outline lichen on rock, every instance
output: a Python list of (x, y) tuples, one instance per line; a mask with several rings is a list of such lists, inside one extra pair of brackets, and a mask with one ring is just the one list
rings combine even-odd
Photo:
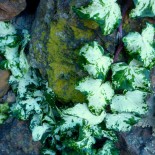
[(30, 44), (30, 56), (31, 64), (35, 67), (39, 68), (42, 75), (48, 76), (49, 85), (54, 91), (57, 96), (58, 100), (62, 102), (75, 102), (73, 103), (81, 102), (85, 102), (85, 99), (82, 93), (77, 90), (75, 90), (75, 86), (78, 81), (88, 74), (83, 71), (79, 65), (79, 57), (78, 55), (79, 51), (78, 49), (86, 43), (91, 41), (98, 40), (100, 44), (105, 46), (108, 52), (114, 53), (115, 48), (115, 39), (113, 34), (105, 38), (100, 32), (99, 27), (92, 22), (85, 20), (79, 19), (72, 9), (74, 5), (78, 7), (86, 5), (91, 1), (87, 0), (81, 1), (76, 0), (70, 1), (59, 1), (49, 0), (46, 2), (41, 0), (38, 9), (35, 20), (32, 27), (32, 38)]

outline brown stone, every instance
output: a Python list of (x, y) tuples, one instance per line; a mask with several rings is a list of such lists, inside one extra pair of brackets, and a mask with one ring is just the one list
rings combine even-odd
[(0, 70), (0, 98), (4, 96), (7, 92), (9, 88), (9, 85), (8, 80), (10, 75), (9, 71), (4, 70)]
[(4, 21), (9, 20), (16, 16), (26, 8), (26, 0), (0, 0), (0, 21)]

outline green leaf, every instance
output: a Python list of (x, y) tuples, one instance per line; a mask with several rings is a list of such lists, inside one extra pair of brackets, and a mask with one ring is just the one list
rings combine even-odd
[(2, 103), (4, 104), (0, 104), (0, 124), (3, 124), (4, 122), (8, 117), (9, 113), (9, 108), (10, 110), (8, 103)]
[(130, 131), (131, 127), (136, 123), (138, 122), (140, 118), (135, 116), (133, 115), (135, 114), (127, 113), (121, 113), (119, 114), (107, 114), (106, 117), (105, 122), (106, 120), (106, 127), (111, 130), (111, 129), (117, 131), (121, 131), (125, 132), (126, 131)]
[(113, 142), (113, 141), (108, 140), (107, 142), (106, 140), (106, 142), (103, 146), (99, 151), (97, 154), (98, 155), (119, 155), (119, 152), (116, 148)]
[(147, 26), (144, 30), (143, 28), (142, 34), (140, 34), (137, 32), (132, 32), (128, 34), (128, 35), (123, 38), (123, 40), (125, 47), (129, 53), (131, 55), (135, 58), (137, 53), (137, 58), (141, 61), (143, 62), (144, 67), (147, 67), (152, 68), (155, 64), (155, 56), (154, 39), (155, 30), (152, 24), (147, 23)]
[(131, 17), (154, 17), (155, 15), (155, 1), (153, 0), (134, 0), (134, 5), (135, 3), (136, 8), (131, 11), (130, 16)]
[(148, 107), (146, 103), (146, 98), (147, 94), (148, 93), (144, 92), (138, 90), (134, 90), (136, 91), (129, 91), (124, 95), (115, 95), (112, 100), (112, 104), (111, 105), (110, 104), (112, 111), (121, 113), (124, 112), (129, 112), (142, 115), (142, 114), (146, 114)]
[(121, 19), (122, 19), (121, 12), (119, 5), (116, 2), (116, 0), (92, 0), (92, 2), (86, 7), (77, 8), (73, 8), (74, 11), (82, 18), (89, 19), (93, 20), (98, 23), (101, 28), (102, 31), (104, 35), (112, 34), (111, 33), (115, 30), (113, 29), (117, 28), (120, 23)]
[(126, 90), (129, 91), (137, 89), (145, 90), (146, 91), (150, 91), (150, 71), (145, 68), (141, 67), (138, 61), (134, 60), (132, 60), (128, 66), (125, 62), (117, 63), (116, 63), (112, 65), (112, 83), (115, 89), (115, 90), (124, 91)]
[(108, 82), (102, 83), (102, 80), (98, 79), (94, 79), (92, 78), (88, 77), (80, 81), (78, 86), (76, 86), (76, 89), (84, 93), (86, 93), (87, 98), (88, 102), (88, 107), (91, 112), (96, 115), (100, 115), (104, 110), (106, 105), (110, 102), (114, 94), (114, 90), (113, 90), (111, 85), (110, 82)]
[(111, 64), (113, 61), (109, 56), (105, 56), (104, 54), (104, 50), (98, 43), (94, 41), (94, 42), (87, 44), (84, 45), (81, 49), (79, 54), (84, 57), (85, 57), (86, 61), (86, 64), (83, 64), (84, 69), (89, 73), (89, 75), (93, 76), (95, 78), (105, 79), (106, 76)]

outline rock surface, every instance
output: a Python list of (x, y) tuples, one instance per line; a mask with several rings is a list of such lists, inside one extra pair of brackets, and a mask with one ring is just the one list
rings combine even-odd
[(41, 144), (38, 142), (33, 142), (32, 140), (31, 131), (29, 130), (29, 126), (27, 122), (19, 121), (15, 119), (10, 118), (4, 125), (0, 125), (0, 155), (38, 155), (40, 154)]
[(4, 21), (9, 20), (16, 16), (26, 8), (26, 0), (0, 0), (0, 21)]
[(78, 54), (78, 50), (84, 43), (95, 40), (98, 40), (100, 44), (102, 44), (108, 52), (114, 53), (116, 40), (115, 39), (114, 34), (107, 37), (102, 36), (97, 24), (93, 22), (79, 19), (75, 14), (72, 9), (73, 6), (79, 7), (86, 4), (91, 1), (87, 0), (79, 1), (80, 0), (66, 1), (56, 0), (58, 1), (50, 0), (46, 0), (48, 1), (41, 0), (34, 23), (32, 29), (32, 39), (30, 45), (30, 58), (32, 65), (40, 69), (41, 73), (48, 76), (49, 85), (52, 87), (57, 96), (60, 101), (65, 102), (81, 102), (85, 101), (84, 97), (79, 91), (75, 90), (75, 86), (78, 81), (83, 77), (87, 75), (87, 73), (83, 72), (78, 65), (79, 61)]
[(151, 128), (146, 128), (136, 127), (131, 130), (131, 131), (127, 133), (123, 133), (122, 135), (126, 143), (128, 151), (129, 151), (131, 155), (154, 155), (155, 153), (155, 137), (152, 136), (152, 132)]

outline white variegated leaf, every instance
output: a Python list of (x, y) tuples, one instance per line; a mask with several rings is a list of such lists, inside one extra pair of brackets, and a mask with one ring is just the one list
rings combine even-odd
[(25, 100), (22, 100), (18, 98), (17, 97), (16, 103), (12, 105), (11, 110), (14, 115), (19, 118), (23, 120), (25, 120), (29, 118), (29, 116), (36, 113), (36, 114), (40, 114), (42, 111), (40, 106), (39, 103), (42, 102), (42, 98), (38, 97), (39, 98), (34, 98), (30, 97)]
[(44, 155), (56, 155), (56, 152), (50, 149), (45, 149), (47, 148), (44, 149), (40, 152)]
[(32, 137), (34, 141), (38, 141), (41, 140), (41, 139), (43, 135), (44, 133), (45, 135), (45, 132), (51, 127), (47, 124), (43, 124), (42, 126), (35, 126), (32, 131)]
[(114, 144), (113, 141), (107, 140), (109, 141), (106, 141), (102, 148), (101, 148), (97, 154), (98, 155), (119, 155), (119, 153)]
[(86, 60), (86, 64), (83, 64), (84, 69), (89, 73), (89, 75), (93, 76), (95, 78), (105, 79), (107, 73), (109, 69), (111, 64), (113, 61), (109, 56), (105, 56), (104, 54), (104, 50), (98, 43), (94, 41), (94, 42), (87, 44), (86, 44), (82, 47), (80, 51), (80, 55), (84, 56), (84, 57)]
[(88, 77), (79, 82), (79, 85), (75, 88), (78, 90), (84, 93), (86, 93), (88, 102), (88, 107), (91, 112), (96, 115), (100, 115), (104, 109), (107, 104), (109, 104), (109, 100), (110, 102), (114, 94), (114, 90), (113, 90), (111, 85), (110, 82), (108, 82), (102, 83), (102, 80), (98, 79), (95, 79)]
[(75, 128), (77, 126), (82, 126), (83, 122), (83, 119), (73, 116), (66, 115), (62, 115), (62, 122), (59, 123), (56, 128), (54, 132), (56, 134), (60, 134), (67, 133), (69, 137), (70, 136), (72, 135), (71, 129)]
[(96, 125), (102, 122), (104, 119), (106, 115), (106, 114), (104, 111), (100, 114), (102, 115), (97, 116), (92, 114), (89, 110), (86, 104), (85, 103), (81, 104), (79, 104), (81, 103), (77, 104), (72, 108), (71, 108), (64, 110), (63, 111), (64, 114), (73, 116), (81, 118), (85, 120), (91, 125)]
[[(39, 86), (39, 83), (36, 77), (32, 75), (34, 74), (33, 71), (29, 70), (23, 77), (24, 78), (19, 79), (18, 82), (18, 92), (17, 92), (20, 98), (21, 96), (21, 98), (24, 97), (26, 95), (28, 88), (30, 85)], [(41, 96), (42, 95), (41, 92), (37, 92), (39, 91), (35, 92), (34, 91), (34, 96), (38, 95)]]
[(16, 31), (13, 25), (8, 22), (6, 22), (0, 21), (0, 36), (3, 36), (16, 34)]
[(112, 104), (110, 105), (112, 110), (112, 111), (121, 113), (124, 112), (129, 112), (137, 114), (141, 114), (141, 115), (146, 113), (147, 111), (148, 106), (147, 106), (146, 102), (146, 98), (147, 94), (146, 92), (138, 91), (140, 90), (136, 90), (134, 91), (129, 91), (124, 95), (115, 95), (112, 100)]
[(128, 35), (123, 38), (123, 40), (125, 47), (131, 56), (132, 54), (133, 58), (134, 56), (135, 58), (137, 54), (137, 58), (141, 60), (139, 61), (142, 61), (144, 65), (144, 67), (147, 67), (152, 68), (155, 64), (155, 56), (154, 39), (155, 30), (152, 24), (147, 23), (147, 26), (144, 30), (143, 28), (142, 34), (140, 34), (137, 32), (132, 32), (128, 34)]
[(136, 60), (132, 60), (129, 65), (123, 62), (113, 64), (112, 67), (112, 83), (115, 89), (116, 90), (123, 91), (127, 90), (129, 91), (137, 89), (145, 90), (146, 91), (150, 91), (150, 71), (148, 69), (141, 67), (137, 61)]
[(133, 0), (135, 4), (135, 9), (132, 10), (130, 14), (131, 17), (154, 17), (155, 15), (155, 1), (153, 0)]
[(79, 131), (79, 135), (78, 140), (72, 140), (72, 139), (68, 141), (65, 142), (65, 144), (66, 146), (84, 153), (91, 154), (92, 150), (92, 145), (95, 144), (96, 141), (92, 134), (92, 132), (88, 126), (83, 126)]
[(96, 21), (99, 25), (100, 26), (102, 31), (104, 35), (107, 35), (113, 32), (115, 28), (117, 28), (122, 18), (121, 13), (120, 7), (119, 6), (116, 2), (116, 0), (92, 0), (92, 2), (86, 7), (82, 7), (78, 9), (76, 8), (74, 9), (77, 14), (82, 18), (90, 19)]
[(126, 131), (130, 131), (131, 127), (141, 118), (134, 116), (134, 114), (128, 113), (120, 113), (118, 114), (107, 114), (105, 119), (106, 121), (106, 126), (109, 130), (110, 129), (117, 131), (121, 131), (125, 132)]

